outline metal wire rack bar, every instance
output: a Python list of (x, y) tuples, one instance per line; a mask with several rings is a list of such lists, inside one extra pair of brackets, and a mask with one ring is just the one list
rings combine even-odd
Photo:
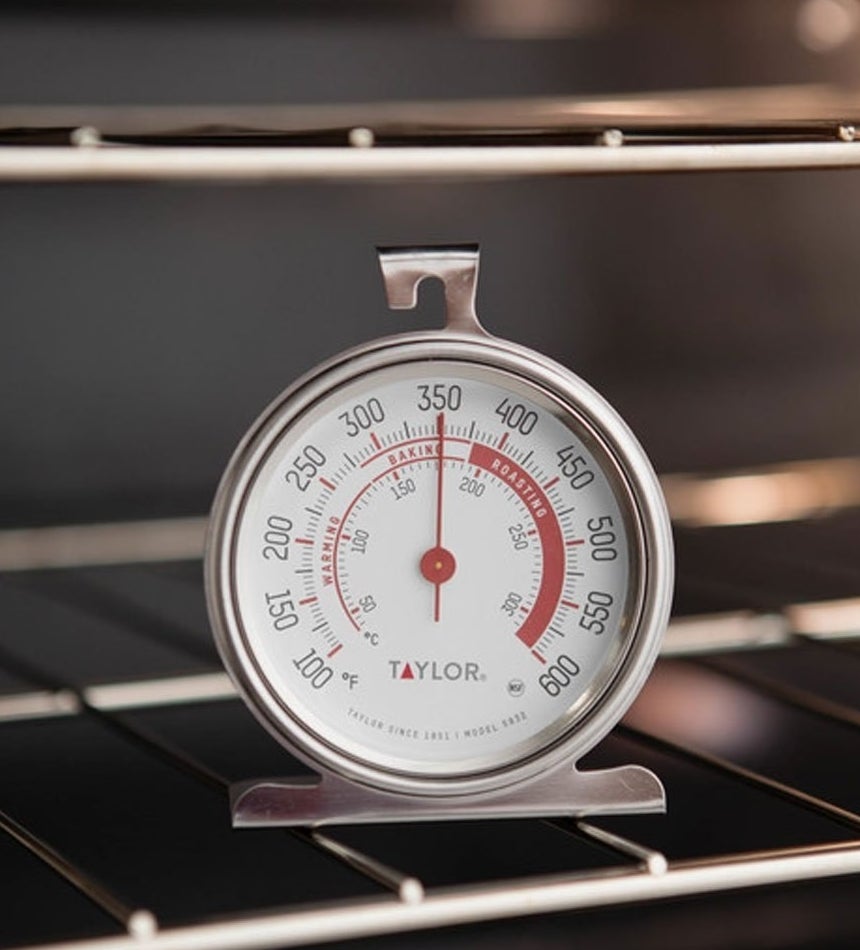
[(541, 146), (356, 148), (269, 148), (159, 147), (76, 148), (20, 146), (0, 149), (0, 182), (86, 182), (109, 181), (140, 182), (279, 182), (338, 181), (387, 183), (408, 180), (436, 181), (442, 178), (472, 181), (514, 177), (795, 169), (846, 169), (860, 167), (860, 143), (815, 141), (744, 144), (627, 145), (620, 147)]
[[(159, 931), (145, 945), (152, 950), (238, 950), (242, 948), (274, 948), (467, 923), (707, 893), (731, 888), (735, 889), (860, 873), (860, 841), (847, 844), (756, 852), (717, 861), (679, 862), (662, 874), (612, 870), (601, 873), (544, 877), (500, 885), (446, 889), (427, 895), (422, 902), (408, 903), (392, 898), (329, 905)], [(104, 938), (92, 940), (51, 944), (49, 950), (127, 950), (140, 945), (128, 938)]]
[[(667, 862), (661, 853), (587, 822), (559, 819), (553, 826), (636, 861), (640, 869), (634, 874), (619, 868), (606, 872), (518, 880), (507, 885), (491, 884), (425, 893), (420, 880), (319, 832), (308, 830), (296, 832), (306, 842), (395, 892), (400, 899), (394, 906), (411, 910), (403, 914), (386, 901), (349, 903), (323, 910), (314, 908), (228, 921), (218, 926), (217, 933), (205, 925), (170, 929), (149, 937), (155, 947), (289, 946), (309, 940), (324, 941), (347, 935), (372, 934), (556, 910), (601, 906), (605, 903), (659, 898), (799, 879), (860, 872), (860, 840), (843, 847), (824, 846), (727, 856), (719, 861)], [(858, 831), (860, 816), (777, 781), (708, 754), (639, 730), (621, 727), (632, 738), (777, 795)], [(87, 691), (76, 693), (58, 683), (54, 696), (72, 695), (77, 702), (65, 702), (64, 711), (92, 714), (140, 746), (213, 788), (224, 789), (227, 780), (183, 751), (109, 711), (90, 706)], [(30, 849), (124, 923), (132, 934), (155, 934), (155, 917), (143, 909), (133, 910), (96, 886), (94, 890), (85, 871), (58, 857), (51, 847), (23, 829), (27, 842), (37, 841), (40, 847)], [(103, 938), (69, 946), (109, 949), (128, 945), (117, 938)], [(162, 692), (157, 680), (151, 682), (162, 699), (178, 698), (179, 691)], [(101, 698), (117, 695), (110, 685)], [(118, 708), (130, 708), (127, 695)], [(138, 698), (149, 699), (138, 686)], [(215, 691), (221, 698), (229, 693), (221, 689)]]
[(121, 924), (133, 938), (151, 937), (158, 929), (156, 918), (150, 911), (135, 907), (114, 893), (109, 888), (76, 865), (48, 843), (18, 822), (12, 816), (0, 811), (0, 831), (6, 833)]
[[(162, 678), (98, 684), (83, 687), (79, 695), (67, 688), (43, 689), (0, 695), (0, 723), (38, 718), (74, 715), (81, 711), (81, 704), (106, 712), (235, 699), (237, 694), (227, 674), (222, 671), (187, 675), (167, 676)], [(779, 615), (741, 612), (730, 614), (677, 619), (670, 624), (661, 655), (667, 657), (697, 657), (701, 654), (790, 645), (797, 636)], [(809, 641), (826, 647), (830, 642), (823, 634)], [(860, 660), (860, 654), (852, 650), (847, 655)], [(837, 631), (833, 637), (842, 637)]]
[[(506, 884), (493, 883), (426, 892), (420, 880), (326, 834), (311, 830), (297, 831), (302, 840), (392, 891), (395, 899), (365, 900), (229, 919), (214, 927), (204, 924), (156, 931), (155, 917), (148, 910), (132, 909), (121, 901), (106, 907), (135, 934), (149, 933), (147, 944), (154, 948), (237, 947), (272, 947), (468, 922), (682, 895), (860, 872), (860, 840), (837, 846), (828, 845), (733, 854), (714, 860), (668, 862), (661, 853), (588, 822), (559, 819), (553, 826), (636, 862), (635, 871), (624, 865), (607, 871), (519, 879)], [(225, 675), (217, 673), (102, 685), (76, 690), (50, 679), (39, 670), (17, 669), (41, 689), (5, 698), (0, 705), (0, 720), (24, 719), (43, 715), (93, 715), (134, 743), (217, 790), (223, 791), (227, 780), (183, 750), (122, 717), (123, 710), (235, 696)], [(856, 832), (860, 829), (860, 816), (787, 785), (708, 754), (650, 734), (621, 727), (630, 737), (782, 798), (824, 816)], [(744, 630), (750, 645), (762, 645), (761, 617), (753, 614), (734, 614), (712, 619), (717, 628), (727, 623), (732, 637), (712, 640), (713, 650), (742, 644)], [(137, 937), (103, 938), (62, 946), (109, 950), (130, 947)], [(786, 646), (796, 641), (783, 618), (776, 629), (770, 616), (768, 644)], [(709, 624), (704, 618), (687, 622), (683, 636), (696, 657), (702, 645), (688, 630), (691, 623)], [(35, 853), (61, 873), (50, 844), (42, 841)], [(85, 872), (72, 867), (71, 881), (92, 897)], [(767, 692), (766, 685), (750, 682), (751, 687)], [(102, 907), (102, 893), (96, 889), (94, 898)], [(23, 835), (36, 838), (25, 828)]]
[[(423, 898), (423, 886), (415, 877), (387, 865), (379, 860), (316, 830), (295, 828), (286, 830), (290, 835), (306, 843), (394, 893), (401, 899), (412, 902)], [(230, 784), (228, 779), (187, 753), (154, 733), (113, 714), (87, 707), (87, 712), (97, 717), (109, 727), (172, 767), (177, 768), (211, 789), (227, 794)]]
[[(860, 506), (860, 458), (836, 458), (765, 466), (706, 474), (665, 474), (660, 479), (674, 523), (700, 528), (738, 524), (779, 522), (836, 513)], [(0, 572), (9, 572), (130, 563), (144, 563), (197, 559), (203, 555), (208, 518), (201, 516), (10, 529), (0, 530)], [(756, 488), (751, 500), (739, 497), (735, 487)], [(860, 164), (860, 140), (853, 154)], [(0, 164), (5, 151), (0, 146)]]
[(671, 755), (678, 756), (765, 791), (834, 821), (856, 832), (860, 832), (860, 815), (780, 781), (736, 764), (726, 759), (622, 723), (616, 727), (619, 733)]
[(736, 681), (780, 702), (830, 721), (834, 721), (853, 728), (860, 728), (860, 711), (841, 703), (826, 699), (805, 689), (783, 683), (772, 677), (746, 669), (741, 669), (729, 663), (724, 658), (700, 657), (693, 662), (709, 671)]
[[(782, 169), (860, 169), (860, 146), (854, 123), (860, 112), (856, 95), (808, 86), (796, 89), (676, 94), (611, 102), (596, 100), (441, 104), (437, 103), (271, 110), (39, 109), (25, 106), (0, 108), (0, 182), (321, 182), (478, 181), (515, 177)], [(851, 830), (850, 842), (729, 854), (713, 859), (670, 861), (660, 852), (587, 821), (560, 818), (551, 825), (625, 859), (609, 869), (428, 890), (418, 878), (315, 829), (291, 832), (299, 839), (392, 892), (384, 896), (260, 913), (160, 930), (152, 912), (128, 904), (10, 816), (0, 814), (0, 830), (13, 837), (127, 928), (124, 936), (51, 944), (51, 950), (130, 950), (144, 942), (152, 950), (277, 947), (682, 896), (860, 873), (860, 816), (793, 786), (660, 736), (622, 726), (621, 734), (825, 817)], [(228, 780), (184, 750), (124, 717), (123, 711), (235, 698), (229, 679), (219, 672), (72, 688), (21, 666), (14, 671), (33, 689), (0, 697), (0, 723), (59, 716), (92, 716), (147, 752), (221, 793)], [(187, 519), (0, 532), (0, 572), (181, 560), (201, 556), (206, 519)], [(674, 622), (663, 655), (690, 657), (750, 647), (788, 647), (801, 637), (855, 636), (860, 630), (860, 600), (791, 605), (776, 613), (743, 612)], [(856, 711), (762, 676), (705, 660), (708, 666), (762, 694), (825, 719), (857, 725)], [(834, 509), (857, 505), (856, 460), (843, 460)], [(667, 486), (675, 491), (676, 503), (710, 491), (709, 481), (681, 475)], [(737, 524), (712, 511), (703, 523), (696, 513), (689, 524)], [(821, 499), (807, 495), (806, 506), (817, 512)], [(772, 511), (770, 521), (803, 515)], [(789, 477), (807, 477), (811, 472), (794, 470)]]

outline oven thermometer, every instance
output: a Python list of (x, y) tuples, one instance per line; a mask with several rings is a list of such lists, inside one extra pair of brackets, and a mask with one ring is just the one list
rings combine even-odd
[(222, 659), (249, 707), (274, 736), (317, 774), (312, 779), (255, 779), (233, 788), (233, 819), (238, 826), (451, 818), (658, 811), (664, 808), (663, 786), (651, 772), (638, 766), (580, 772), (574, 763), (610, 730), (635, 698), (656, 657), (671, 602), (673, 565), (669, 522), (656, 478), (641, 448), (617, 414), (583, 381), (541, 354), (486, 334), (474, 313), (477, 248), (382, 249), (379, 256), (391, 308), (413, 308), (420, 280), (438, 277), (446, 287), (446, 328), (371, 341), (320, 366), (279, 396), (250, 429), (227, 468), (214, 504), (206, 560), (208, 605)]

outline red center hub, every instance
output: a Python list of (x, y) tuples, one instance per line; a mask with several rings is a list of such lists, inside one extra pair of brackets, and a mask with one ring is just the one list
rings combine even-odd
[(437, 546), (430, 549), (422, 556), (420, 563), (420, 570), (423, 577), (430, 582), (437, 585), (448, 581), (454, 574), (456, 567), (456, 561), (452, 553), (444, 547)]

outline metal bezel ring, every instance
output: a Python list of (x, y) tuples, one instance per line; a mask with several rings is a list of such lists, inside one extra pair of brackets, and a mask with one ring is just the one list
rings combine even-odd
[[(280, 394), (255, 421), (233, 455), (221, 480), (212, 509), (205, 559), (207, 603), (218, 649), (228, 673), (256, 718), (284, 747), (315, 770), (379, 789), (418, 796), (451, 796), (489, 793), (531, 781), (565, 763), (574, 763), (610, 731), (637, 696), (655, 661), (671, 607), (673, 576), (673, 553), (669, 521), (659, 484), (643, 449), (615, 410), (590, 386), (561, 365), (525, 347), (493, 337), (448, 331), (396, 335), (380, 339), (340, 354), (310, 372)], [(451, 360), (501, 369), (548, 393), (589, 426), (620, 473), (634, 514), (640, 552), (640, 598), (633, 630), (628, 634), (627, 648), (607, 682), (580, 719), (562, 735), (528, 756), (504, 767), (463, 775), (419, 775), (382, 768), (347, 754), (315, 734), (286, 708), (259, 672), (247, 648), (234, 595), (233, 573), (234, 543), (244, 500), (261, 464), (281, 432), (332, 391), (372, 371), (395, 365), (432, 360)]]

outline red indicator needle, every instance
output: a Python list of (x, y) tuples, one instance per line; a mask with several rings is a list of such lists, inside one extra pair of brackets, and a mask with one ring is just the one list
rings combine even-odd
[(437, 415), (436, 430), (438, 443), (437, 452), (436, 520), (435, 545), (422, 556), (420, 563), (420, 570), (423, 577), (434, 585), (434, 622), (439, 622), (441, 610), (441, 585), (452, 578), (456, 568), (456, 561), (452, 553), (442, 546), (444, 466), (444, 412)]
[(436, 525), (436, 547), (441, 549), (442, 539), (443, 507), (443, 484), (444, 468), (443, 464), (444, 452), (444, 413), (440, 413), (437, 417), (437, 433), (438, 445), (437, 468)]

